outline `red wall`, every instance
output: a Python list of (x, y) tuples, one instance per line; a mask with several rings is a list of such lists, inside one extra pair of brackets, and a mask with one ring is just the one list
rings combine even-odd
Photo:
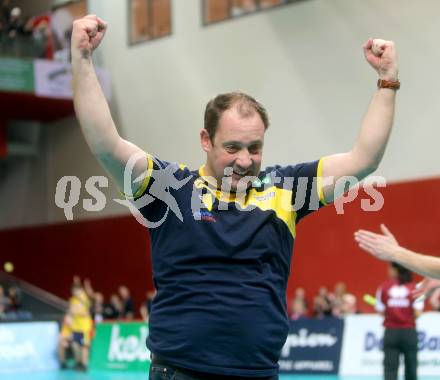
[(14, 275), (67, 299), (70, 294), (70, 286), (74, 275), (79, 275), (83, 278), (90, 278), (96, 291), (102, 291), (107, 298), (111, 293), (117, 292), (118, 286), (124, 284), (128, 286), (138, 306), (145, 297), (146, 289), (152, 289), (151, 266), (149, 252), (149, 235), (141, 225), (131, 216), (117, 218), (105, 219), (19, 229), (0, 231), (0, 264), (2, 269), (4, 262), (11, 261), (14, 265)]
[[(354, 243), (353, 232), (360, 228), (377, 230), (382, 222), (388, 225), (402, 245), (416, 251), (440, 255), (440, 204), (437, 200), (440, 193), (440, 178), (395, 184), (379, 189), (386, 201), (380, 212), (366, 212), (361, 209), (360, 198), (371, 199), (363, 192), (356, 200), (344, 207), (345, 215), (338, 215), (333, 204), (302, 220), (297, 229), (297, 242), (292, 262), (292, 268), (288, 291), (288, 300), (292, 297), (295, 287), (304, 286), (310, 299), (321, 285), (332, 289), (336, 282), (345, 281), (349, 291), (359, 296), (368, 293), (374, 294), (376, 288), (386, 277), (387, 265), (360, 251)], [(71, 280), (74, 274), (91, 278), (95, 289), (103, 292), (107, 296), (114, 292), (120, 284), (127, 284), (138, 303), (143, 299), (145, 291), (152, 288), (148, 233), (130, 216), (115, 218), (13, 230), (0, 231), (0, 265), (7, 261), (14, 262), (15, 275), (63, 297), (68, 298)], [(360, 301), (360, 307), (365, 311), (372, 310)]]
[[(387, 278), (387, 264), (372, 257), (358, 248), (353, 239), (353, 233), (359, 229), (367, 229), (379, 232), (379, 223), (385, 223), (394, 234), (401, 245), (416, 251), (440, 256), (440, 204), (437, 200), (440, 193), (440, 178), (416, 181), (397, 183), (378, 189), (384, 196), (384, 207), (378, 212), (366, 212), (361, 209), (361, 199), (372, 199), (362, 191), (358, 198), (345, 206), (343, 215), (337, 215), (334, 205), (330, 205), (300, 222), (297, 231), (297, 240), (292, 261), (291, 276), (288, 289), (288, 300), (293, 297), (295, 287), (304, 286), (309, 300), (315, 294), (320, 286), (326, 286), (332, 290), (335, 282), (342, 281), (346, 283), (349, 291), (361, 298), (364, 293), (374, 294), (378, 285)], [(368, 311), (373, 309), (359, 301), (360, 310)]]

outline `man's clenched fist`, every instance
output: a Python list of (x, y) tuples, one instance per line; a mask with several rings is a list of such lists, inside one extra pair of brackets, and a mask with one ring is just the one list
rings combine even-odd
[(365, 58), (368, 62), (378, 73), (380, 79), (396, 81), (398, 77), (398, 69), (396, 49), (393, 41), (390, 41), (370, 38), (363, 46)]
[(72, 53), (72, 59), (83, 58), (89, 58), (94, 50), (99, 46), (105, 34), (107, 27), (107, 23), (95, 15), (88, 15), (80, 19), (74, 21), (73, 25), (71, 45)]

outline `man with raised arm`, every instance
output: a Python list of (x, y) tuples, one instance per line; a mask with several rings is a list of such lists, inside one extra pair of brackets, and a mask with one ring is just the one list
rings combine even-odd
[[(185, 375), (185, 379), (278, 379), (278, 358), (289, 330), (286, 302), (286, 290), (297, 223), (308, 214), (334, 199), (336, 181), (343, 176), (355, 176), (360, 180), (375, 170), (382, 158), (393, 124), (396, 90), (399, 86), (396, 53), (392, 41), (384, 41), (374, 55), (370, 38), (363, 47), (366, 60), (377, 71), (380, 80), (362, 123), (358, 137), (352, 149), (347, 152), (296, 165), (261, 167), (265, 132), (269, 125), (268, 115), (262, 104), (247, 94), (236, 92), (218, 95), (207, 104), (200, 139), (202, 149), (206, 154), (206, 163), (197, 171), (153, 157), (119, 136), (93, 69), (92, 53), (104, 36), (108, 25), (96, 16), (88, 16), (74, 23), (72, 38), (72, 55), (75, 109), (85, 137), (92, 151), (121, 189), (125, 188), (124, 173), (126, 166), (132, 167), (131, 180), (143, 176), (142, 182), (133, 185), (132, 192), (143, 217), (152, 223), (150, 227), (154, 284), (158, 292), (152, 304), (147, 345), (152, 353), (151, 379)], [(131, 161), (134, 155), (142, 159)]]

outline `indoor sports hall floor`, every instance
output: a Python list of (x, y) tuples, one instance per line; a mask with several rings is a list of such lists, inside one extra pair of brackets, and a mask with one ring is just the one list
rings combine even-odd
[[(148, 380), (148, 374), (130, 373), (125, 372), (120, 374), (100, 372), (82, 373), (71, 371), (56, 371), (52, 372), (35, 372), (31, 374), (27, 373), (17, 374), (1, 374), (0, 377), (5, 380)], [(381, 377), (349, 377), (327, 376), (304, 376), (299, 375), (295, 376), (280, 376), (280, 380), (381, 380)], [(419, 380), (431, 380), (435, 377), (419, 377)]]

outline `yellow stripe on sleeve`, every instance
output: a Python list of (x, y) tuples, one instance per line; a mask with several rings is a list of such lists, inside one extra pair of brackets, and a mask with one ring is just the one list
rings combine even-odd
[(139, 197), (144, 193), (148, 186), (150, 181), (151, 176), (153, 169), (153, 160), (151, 156), (152, 155), (147, 154), (147, 169), (145, 173), (145, 177), (144, 178), (141, 186), (136, 190), (134, 194), (130, 195), (123, 192), (121, 192), (122, 195), (129, 199), (133, 199)]
[(150, 181), (151, 176), (153, 168), (153, 160), (150, 155), (147, 155), (147, 161), (148, 161), (146, 174), (142, 184), (140, 188), (134, 193), (133, 197), (135, 198), (140, 196), (144, 193), (147, 188)]
[(327, 205), (327, 203), (325, 199), (323, 184), (323, 160), (326, 158), (324, 157), (319, 160), (317, 170), (317, 188), (318, 196), (320, 201), (323, 205)]

